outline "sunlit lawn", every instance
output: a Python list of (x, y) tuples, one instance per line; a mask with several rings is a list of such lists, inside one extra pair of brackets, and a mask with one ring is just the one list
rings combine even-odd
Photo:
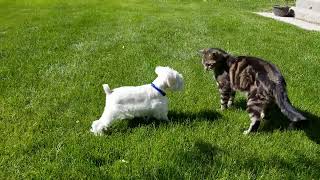
[[(238, 1), (211, 1), (103, 0), (81, 1), (38, 0), (22, 1), (0, 0), (0, 178), (17, 179), (33, 178), (54, 179), (114, 178), (157, 179), (290, 179), (320, 179), (320, 107), (319, 103), (320, 71), (320, 33), (304, 31), (293, 26), (255, 15), (251, 12), (267, 10), (278, 1), (261, 0), (257, 1), (242, 0)], [(220, 47), (236, 55), (251, 55), (263, 58), (277, 65), (287, 80), (289, 97), (294, 106), (309, 119), (309, 123), (298, 130), (287, 131), (288, 121), (278, 109), (271, 110), (269, 122), (263, 122), (258, 133), (246, 136), (241, 133), (249, 126), (249, 117), (245, 110), (245, 97), (238, 93), (234, 109), (219, 111), (219, 94), (211, 74), (203, 70), (197, 50), (205, 47)], [(170, 66), (182, 73), (185, 79), (185, 90), (181, 93), (169, 93), (170, 102), (169, 123), (140, 119), (120, 121), (112, 125), (112, 130), (102, 137), (93, 136), (89, 131), (92, 121), (98, 119), (103, 110), (105, 99), (102, 84), (107, 83), (113, 88), (125, 85), (140, 85), (152, 82), (156, 75), (153, 70), (157, 65)]]

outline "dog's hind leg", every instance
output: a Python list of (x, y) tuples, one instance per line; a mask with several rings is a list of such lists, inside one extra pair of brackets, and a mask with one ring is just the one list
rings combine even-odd
[(109, 125), (111, 124), (112, 120), (113, 120), (111, 115), (109, 113), (107, 114), (103, 114), (101, 118), (100, 119), (93, 122), (92, 125), (91, 132), (92, 132), (96, 135), (102, 135), (104, 130), (106, 130)]
[(103, 134), (103, 129), (104, 129), (103, 125), (100, 120), (97, 120), (93, 122), (91, 126), (91, 130), (89, 130), (95, 134), (95, 135), (99, 135), (99, 136)]

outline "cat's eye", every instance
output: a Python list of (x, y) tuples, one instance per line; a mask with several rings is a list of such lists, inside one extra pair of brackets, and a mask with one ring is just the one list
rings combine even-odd
[(215, 62), (211, 62), (209, 63), (205, 63), (206, 66), (212, 66), (216, 63)]

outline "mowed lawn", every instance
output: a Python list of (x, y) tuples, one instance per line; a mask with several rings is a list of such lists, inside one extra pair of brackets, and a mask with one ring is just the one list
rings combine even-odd
[[(32, 178), (55, 179), (91, 179), (95, 178), (112, 179), (128, 178), (141, 179), (320, 179), (320, 107), (319, 103), (320, 71), (320, 32), (311, 32), (256, 15), (252, 12), (270, 10), (272, 5), (280, 1), (261, 0), (257, 1), (244, 0), (234, 1), (209, 0), (205, 1), (195, 0), (178, 1), (168, 0), (74, 0), (67, 1), (52, 0), (0, 0), (0, 179), (28, 179)], [(268, 121), (263, 121), (258, 133), (247, 135), (241, 134), (249, 125), (249, 117), (245, 110), (246, 98), (238, 92), (234, 108), (226, 111), (220, 111), (219, 94), (211, 73), (204, 71), (197, 50), (206, 47), (220, 47), (236, 55), (249, 55), (261, 57), (277, 65), (286, 79), (289, 97), (293, 105), (309, 119), (309, 123), (296, 130), (288, 130), (288, 120), (276, 107), (271, 111)], [(107, 83), (113, 88), (126, 85), (140, 85), (150, 83), (157, 77), (153, 69), (158, 65), (169, 66), (181, 72), (185, 79), (185, 90), (180, 93), (167, 93), (170, 101), (169, 123), (153, 120), (146, 121), (142, 119), (126, 120), (115, 122), (105, 136), (96, 137), (89, 131), (92, 121), (98, 119), (103, 111), (105, 100), (102, 84)]]

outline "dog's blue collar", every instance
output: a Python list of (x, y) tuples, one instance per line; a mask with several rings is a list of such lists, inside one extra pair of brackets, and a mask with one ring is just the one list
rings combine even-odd
[(166, 93), (159, 88), (154, 85), (155, 84), (151, 83), (151, 86), (156, 90), (163, 96), (166, 96)]

